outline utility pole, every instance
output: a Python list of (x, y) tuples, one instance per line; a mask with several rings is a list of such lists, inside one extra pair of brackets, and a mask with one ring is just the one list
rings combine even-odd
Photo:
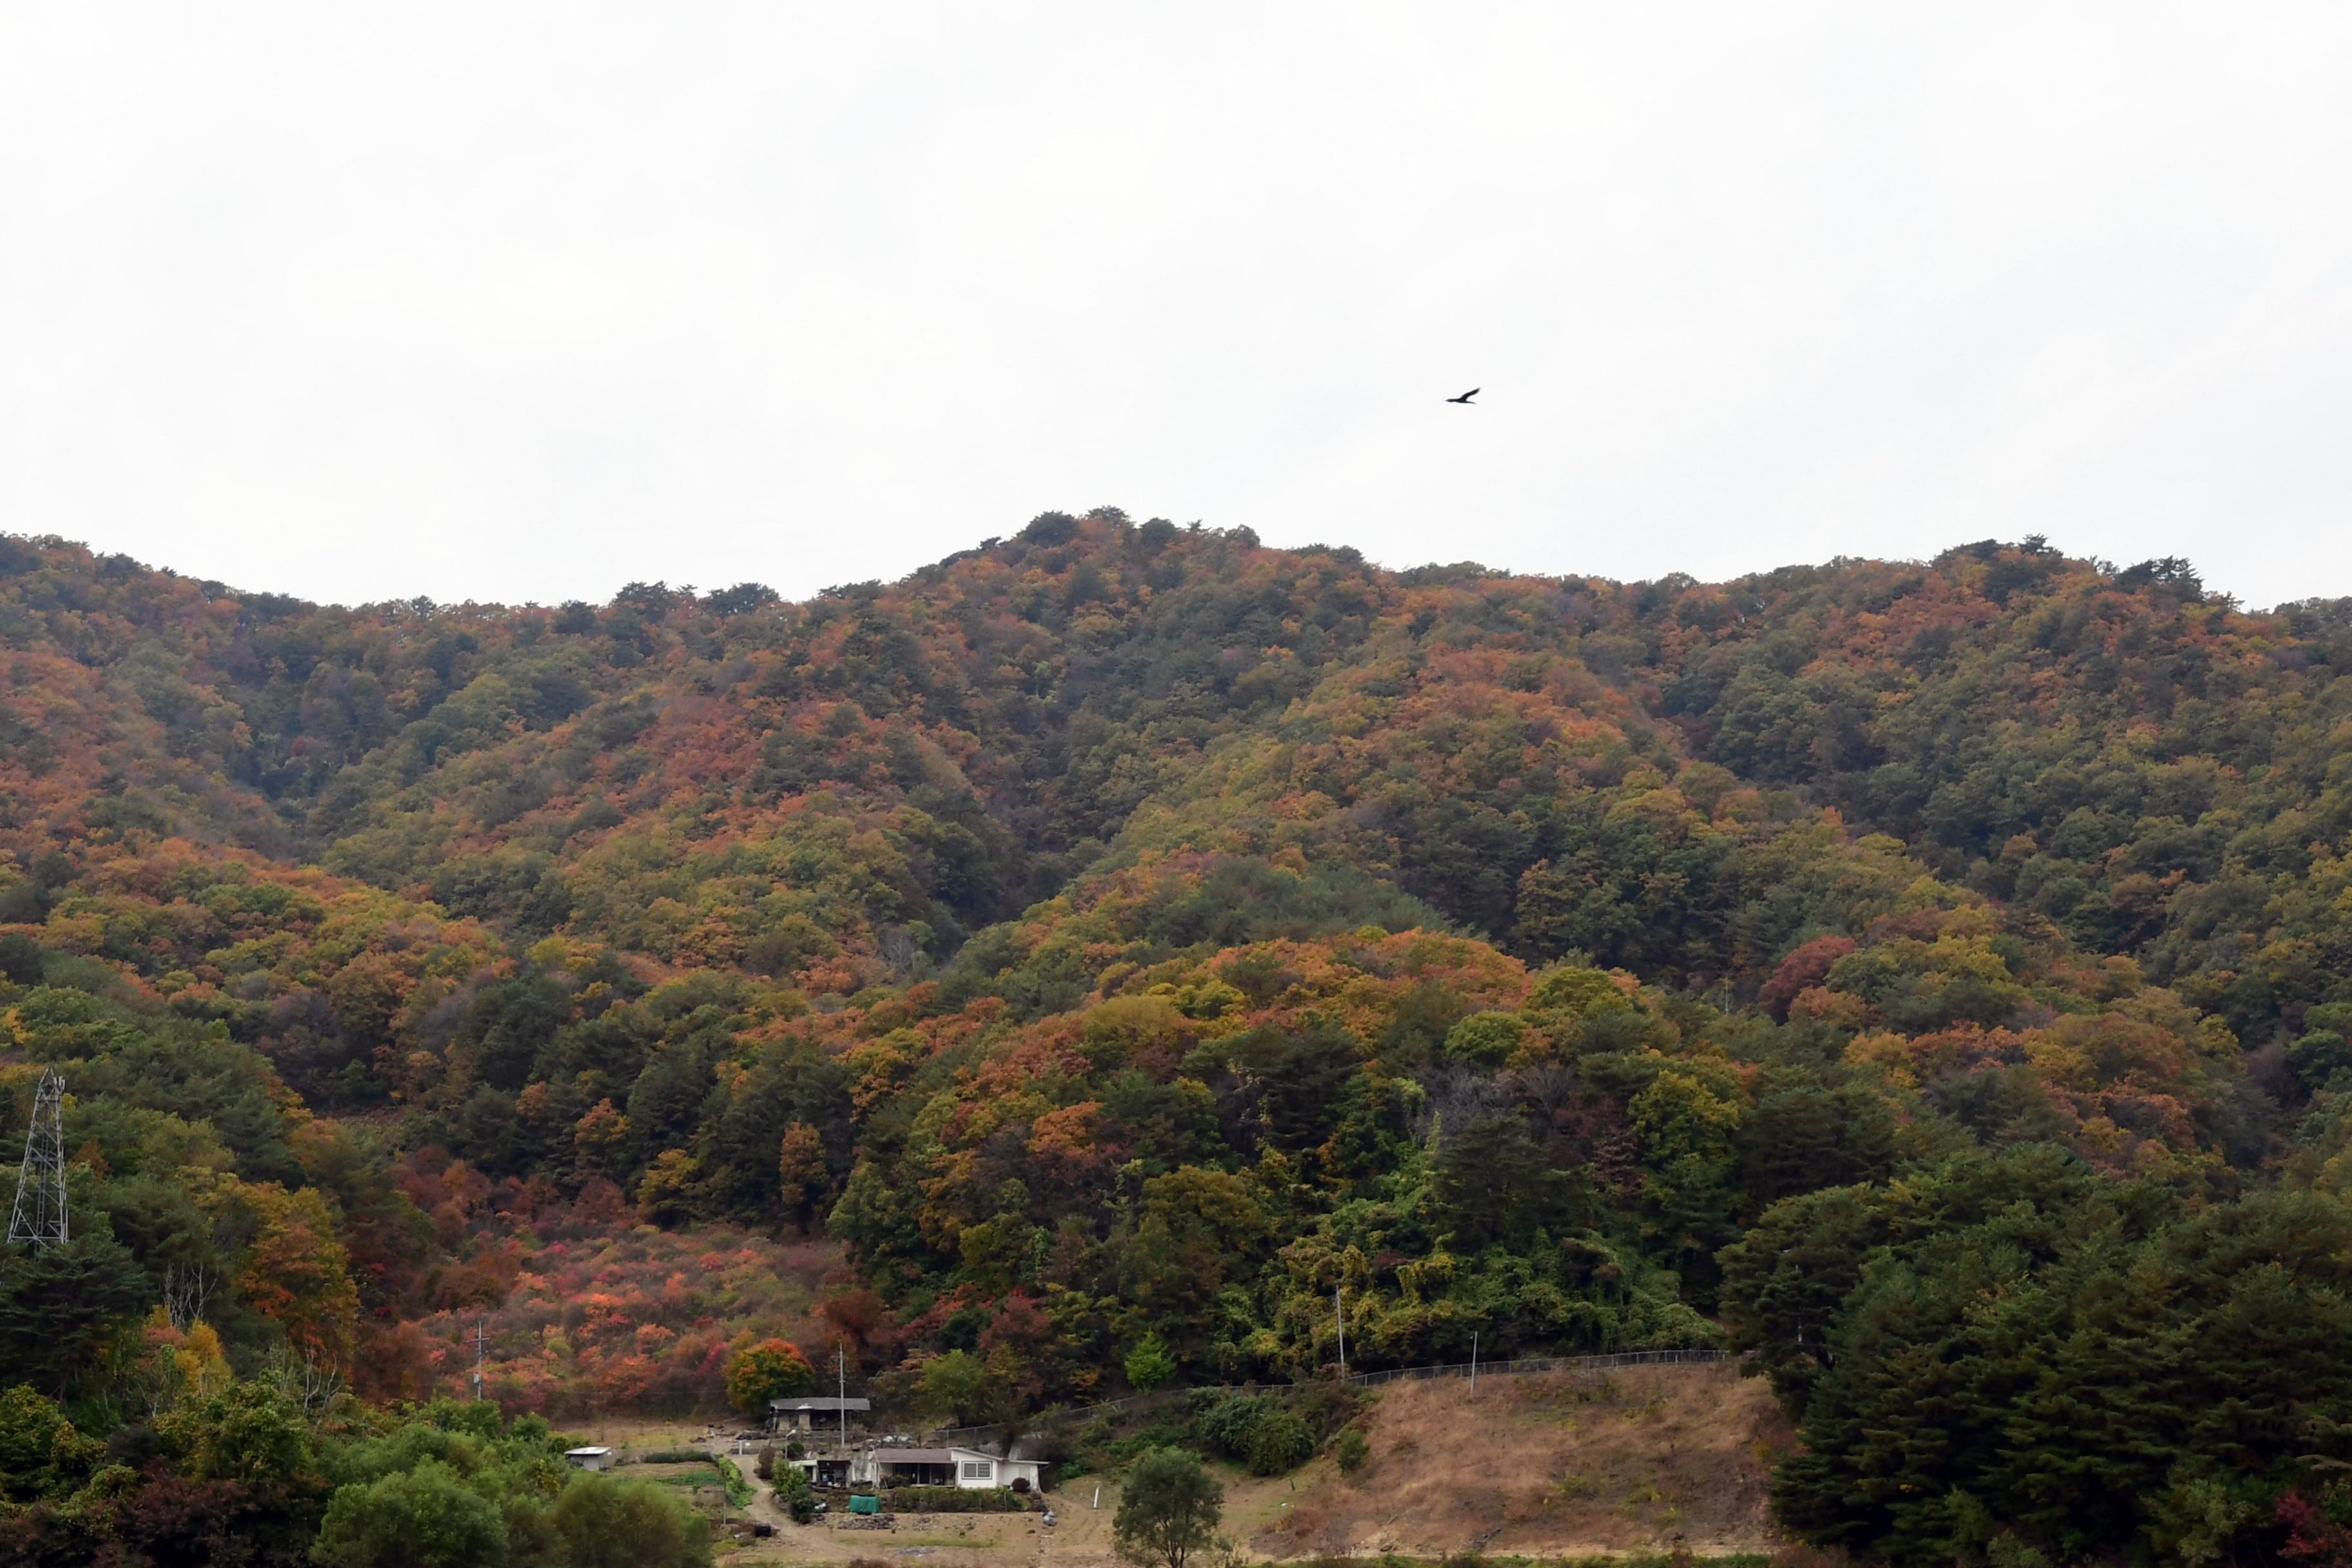
[(8, 1234), (9, 1242), (28, 1242), (37, 1252), (69, 1240), (62, 1125), (63, 1079), (53, 1069), (46, 1069), (38, 1082)]
[(486, 1322), (485, 1319), (478, 1319), (477, 1336), (477, 1364), (473, 1376), (474, 1397), (478, 1402), (483, 1398), (484, 1376), (484, 1337)]
[(1474, 1330), (1474, 1339), (1470, 1370), (1470, 1392), (1474, 1395), (1477, 1373), (1478, 1332)]
[(845, 1346), (837, 1342), (836, 1348), (837, 1375), (837, 1413), (839, 1421), (840, 1443), (845, 1458), (847, 1452), (845, 1387)]
[(1342, 1383), (1346, 1382), (1345, 1336), (1344, 1315), (1340, 1289), (1334, 1288), (1335, 1317), (1337, 1324), (1339, 1375)]

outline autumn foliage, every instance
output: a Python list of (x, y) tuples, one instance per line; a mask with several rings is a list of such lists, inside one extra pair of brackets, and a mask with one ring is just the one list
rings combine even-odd
[(763, 1417), (772, 1400), (806, 1393), (814, 1386), (814, 1373), (807, 1357), (794, 1345), (784, 1340), (771, 1338), (736, 1351), (726, 1364), (726, 1385), (729, 1405), (747, 1416)]
[[(2105, 1535), (2060, 1540), (2055, 1505), (1985, 1458), (1927, 1462), (1882, 1507), (1847, 1483), (1895, 1458), (1872, 1446), (1943, 1389), (1889, 1394), (1895, 1367), (1986, 1365), (1982, 1458), (2067, 1425), (2034, 1399), (2083, 1302), (2138, 1300), (2147, 1337), (2326, 1321), (2333, 1264), (2228, 1239), (2326, 1226), (2352, 1180), (2352, 612), (2337, 601), (2246, 612), (2172, 559), (2118, 569), (2027, 542), (1969, 543), (1924, 563), (1844, 560), (1717, 583), (1515, 577), (1466, 563), (1411, 569), (1103, 510), (1055, 514), (890, 584), (847, 584), (805, 603), (634, 584), (604, 605), (321, 607), (178, 577), (53, 540), (0, 539), (0, 1081), (21, 1103), (40, 1065), (63, 1066), (92, 1245), (68, 1260), (107, 1310), (20, 1335), (87, 1399), (170, 1386), (201, 1325), (237, 1370), (333, 1363), (386, 1399), (468, 1388), (479, 1331), (486, 1389), (509, 1411), (714, 1409), (776, 1344), (833, 1345), (885, 1408), (999, 1418), (1146, 1382), (1307, 1379), (1336, 1360), (1335, 1293), (1358, 1366), (1528, 1352), (1727, 1342), (1767, 1366), (1814, 1456), (1782, 1478), (1784, 1514), (1817, 1539), (1904, 1561), (2142, 1549), (2260, 1550), (2328, 1551), (2301, 1467), (2351, 1411), (2315, 1373), (2310, 1409), (2251, 1422), (2210, 1474), (2159, 1401), (2114, 1426), (2171, 1434), (2084, 1492)], [(1969, 1291), (1999, 1276), (2002, 1362)], [(12, 1262), (10, 1300), (52, 1297)]]

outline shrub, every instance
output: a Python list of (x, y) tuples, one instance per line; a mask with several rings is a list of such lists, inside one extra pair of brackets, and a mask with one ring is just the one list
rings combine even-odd
[(777, 1499), (794, 1522), (805, 1524), (814, 1521), (816, 1511), (816, 1499), (807, 1474), (794, 1465), (777, 1468), (775, 1481)]
[(727, 1492), (730, 1502), (734, 1506), (748, 1507), (757, 1494), (733, 1460), (724, 1455), (713, 1455), (711, 1463)]
[(1244, 1458), (1249, 1470), (1255, 1476), (1270, 1477), (1284, 1474), (1304, 1462), (1314, 1452), (1314, 1442), (1305, 1422), (1291, 1411), (1276, 1406), (1262, 1412), (1250, 1426)]
[(1139, 1393), (1150, 1393), (1171, 1383), (1179, 1369), (1167, 1347), (1156, 1332), (1148, 1332), (1125, 1357), (1124, 1371), (1129, 1383)]
[(508, 1556), (508, 1533), (496, 1505), (474, 1491), (446, 1466), (429, 1458), (408, 1471), (388, 1475), (368, 1485), (348, 1485), (337, 1491), (323, 1521), (312, 1556), (326, 1568), (494, 1568)]
[(602, 1475), (575, 1476), (556, 1499), (552, 1520), (564, 1549), (562, 1559), (574, 1563), (625, 1563), (635, 1568), (709, 1568), (711, 1559), (709, 1527), (686, 1501), (661, 1486), (615, 1481)]
[(1277, 1476), (1301, 1464), (1315, 1449), (1314, 1436), (1306, 1421), (1273, 1395), (1198, 1390), (1192, 1401), (1194, 1431), (1213, 1451), (1244, 1465), (1253, 1475)]
[(1333, 1453), (1339, 1468), (1344, 1474), (1353, 1475), (1364, 1468), (1370, 1458), (1370, 1446), (1361, 1429), (1349, 1426), (1339, 1434), (1333, 1446)]
[(1029, 1506), (1024, 1496), (1011, 1489), (909, 1486), (890, 1488), (887, 1494), (894, 1508), (902, 1511), (938, 1513), (1022, 1511)]

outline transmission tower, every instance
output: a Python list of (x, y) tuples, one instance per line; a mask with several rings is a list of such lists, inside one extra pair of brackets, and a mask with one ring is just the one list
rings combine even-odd
[(37, 1250), (65, 1244), (68, 1238), (65, 1158), (63, 1146), (62, 1100), (65, 1080), (52, 1068), (39, 1079), (8, 1233), (9, 1242), (27, 1242)]

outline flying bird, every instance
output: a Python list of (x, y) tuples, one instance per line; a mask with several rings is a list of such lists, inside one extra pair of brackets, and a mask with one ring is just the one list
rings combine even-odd
[(1478, 394), (1481, 388), (1474, 388), (1460, 395), (1444, 400), (1449, 403), (1469, 405)]

